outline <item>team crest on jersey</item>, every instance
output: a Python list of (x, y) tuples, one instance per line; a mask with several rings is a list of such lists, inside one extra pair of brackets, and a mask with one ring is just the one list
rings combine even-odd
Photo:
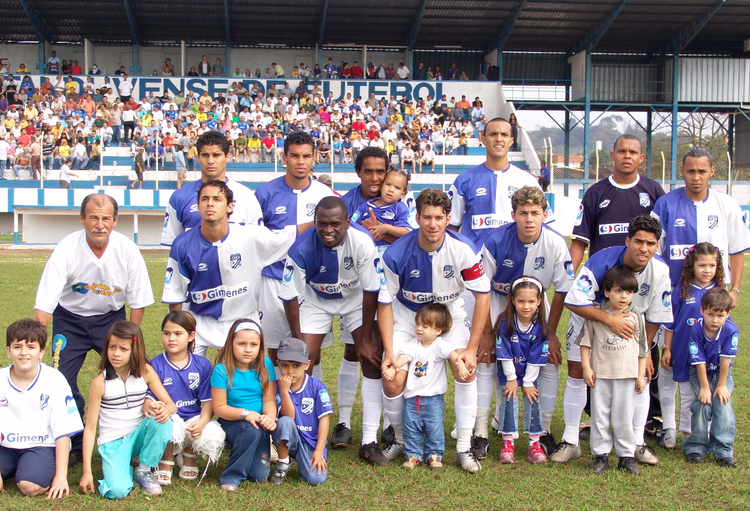
[(518, 187), (516, 186), (509, 186), (508, 189), (508, 198), (512, 198), (512, 197), (516, 192), (518, 189)]
[(169, 267), (168, 267), (166, 271), (165, 282), (166, 285), (170, 284), (173, 276), (173, 268)]
[(238, 253), (230, 255), (230, 261), (232, 269), (236, 269), (240, 267), (242, 263), (241, 254)]
[(307, 203), (306, 206), (306, 213), (308, 217), (313, 216), (316, 206), (316, 204), (314, 203)]
[(311, 414), (314, 408), (314, 399), (309, 397), (304, 397), (301, 401), (301, 409), (302, 413), (307, 414)]
[(444, 268), (443, 275), (445, 279), (453, 279), (455, 275), (454, 270), (452, 265), (445, 265)]
[(645, 284), (642, 284), (640, 289), (639, 291), (639, 295), (643, 297), (646, 297), (648, 294), (650, 290), (650, 285), (643, 283)]
[(646, 193), (639, 193), (639, 203), (642, 207), (646, 208), (650, 207), (651, 203), (651, 201), (650, 196)]
[(410, 277), (413, 278), (419, 278), (420, 276), (420, 271), (416, 269), (410, 272)]
[(662, 295), (662, 300), (664, 307), (671, 307), (671, 292), (669, 291), (665, 291)]
[(604, 208), (608, 207), (610, 205), (611, 201), (610, 199), (606, 199), (599, 204), (599, 208), (603, 209)]
[(709, 215), (708, 218), (708, 225), (709, 229), (715, 229), (718, 225), (719, 220), (717, 215)]
[(352, 258), (347, 256), (347, 257), (344, 258), (344, 266), (345, 270), (349, 271), (353, 269), (353, 260)]
[(284, 282), (289, 282), (291, 281), (294, 269), (292, 265), (287, 265), (289, 266), (286, 266), (284, 271), (283, 278)]
[(199, 387), (200, 381), (200, 373), (196, 372), (192, 372), (188, 374), (188, 378), (189, 388), (193, 390), (197, 389)]
[(487, 189), (482, 187), (481, 187), (476, 190), (475, 194), (477, 197), (480, 196), (486, 196), (487, 194)]
[(587, 275), (580, 275), (577, 282), (577, 286), (585, 293), (589, 293), (593, 289), (593, 285), (590, 279)]
[(504, 259), (502, 265), (505, 267), (511, 268), (514, 266), (514, 262), (510, 259)]
[(535, 270), (540, 270), (544, 268), (545, 262), (545, 258), (542, 256), (535, 258), (534, 267)]
[(575, 277), (575, 273), (573, 268), (572, 261), (565, 261), (564, 265), (564, 269), (567, 274), (571, 277)]
[(42, 393), (40, 396), (40, 410), (45, 410), (47, 407), (49, 403), (49, 395), (47, 394)]

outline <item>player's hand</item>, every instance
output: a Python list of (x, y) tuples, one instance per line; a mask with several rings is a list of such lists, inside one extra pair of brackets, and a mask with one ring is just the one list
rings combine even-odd
[(317, 474), (321, 474), (327, 470), (327, 463), (323, 454), (316, 449), (310, 459), (311, 463), (310, 472), (317, 468)]
[(523, 386), (522, 389), (525, 398), (529, 400), (532, 403), (538, 403), (539, 391), (535, 386), (526, 387), (528, 386)]
[(293, 379), (293, 375), (287, 374), (278, 379), (279, 392), (284, 393), (288, 393), (290, 389)]
[(625, 339), (631, 338), (634, 333), (634, 325), (626, 319), (633, 313), (631, 312), (621, 314), (615, 314), (609, 315), (607, 324), (615, 334)]
[(595, 378), (596, 380), (595, 372), (590, 367), (588, 368), (583, 368), (583, 379), (584, 381), (589, 387), (594, 388), (595, 386)]
[(646, 363), (645, 374), (647, 383), (650, 383), (653, 375), (655, 373), (655, 369), (650, 355), (646, 357)]
[(726, 385), (717, 385), (717, 386), (713, 394), (714, 398), (718, 397), (722, 405), (726, 405), (729, 401), (731, 396)]
[(383, 349), (373, 337), (368, 338), (363, 335), (361, 343), (356, 346), (358, 357), (363, 366), (365, 361), (374, 367), (380, 367), (383, 362)]
[(709, 388), (703, 389), (705, 388), (701, 388), (698, 398), (701, 403), (706, 404), (706, 405), (711, 404), (712, 399), (712, 395), (710, 390)]
[(396, 365), (396, 358), (393, 353), (385, 352), (383, 356), (381, 367), (382, 372), (384, 372), (390, 368), (394, 368), (394, 371), (398, 369)]
[(69, 487), (68, 482), (66, 476), (56, 475), (53, 479), (47, 494), (48, 499), (52, 498), (57, 499), (69, 494)]
[(516, 399), (518, 387), (517, 379), (508, 380), (503, 388), (503, 394), (508, 402), (517, 400)]
[(548, 354), (547, 363), (553, 364), (558, 368), (562, 361), (561, 350), (561, 345), (556, 332), (550, 332), (548, 338)]
[(473, 375), (475, 371), (477, 363), (477, 357), (476, 352), (472, 352), (464, 348), (458, 356), (458, 358), (465, 366), (470, 375)]
[(372, 208), (370, 206), (369, 210), (369, 214), (370, 218), (365, 220), (360, 220), (360, 225), (361, 225), (369, 230), (370, 229), (377, 226), (379, 223), (374, 213)]
[(737, 306), (738, 299), (739, 293), (736, 288), (733, 288), (729, 293), (732, 300), (732, 309), (736, 308)]
[(493, 361), (492, 359), (495, 352), (495, 337), (493, 332), (482, 332), (476, 354), (477, 358), (477, 364), (485, 363), (488, 368)]
[(95, 492), (93, 477), (91, 473), (84, 473), (80, 479), (79, 486), (82, 490), (84, 494), (91, 493)]
[(672, 367), (672, 354), (671, 347), (664, 346), (662, 353), (661, 360), (660, 364), (663, 369), (668, 370)]

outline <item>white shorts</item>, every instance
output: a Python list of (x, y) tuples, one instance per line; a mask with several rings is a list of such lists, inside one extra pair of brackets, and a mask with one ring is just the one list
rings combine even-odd
[(292, 337), (292, 335), (283, 306), (283, 302), (279, 297), (281, 285), (281, 280), (273, 279), (269, 277), (263, 276), (261, 280), (261, 288), (259, 298), (259, 316), (264, 335), (265, 347), (271, 349), (278, 349), (281, 339)]
[(323, 334), (332, 330), (334, 316), (340, 316), (342, 325), (350, 332), (362, 326), (362, 301), (351, 299), (326, 300), (318, 297), (314, 292), (306, 289), (300, 305), (300, 327), (303, 334)]
[(566, 358), (568, 362), (581, 362), (580, 346), (574, 342), (579, 336), (582, 331), (583, 325), (585, 320), (581, 317), (571, 312), (568, 330), (566, 334)]
[[(220, 349), (225, 345), (227, 336), (234, 320), (220, 321), (208, 316), (204, 316), (193, 314), (196, 321), (196, 331), (195, 346), (198, 354), (205, 353), (205, 350), (210, 347)], [(253, 312), (247, 315), (248, 319), (259, 321), (259, 316), (257, 312)]]

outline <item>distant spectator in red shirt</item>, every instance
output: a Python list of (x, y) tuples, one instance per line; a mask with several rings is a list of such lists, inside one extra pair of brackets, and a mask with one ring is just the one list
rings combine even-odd
[(354, 130), (361, 131), (365, 131), (366, 128), (365, 123), (361, 120), (356, 120), (358, 121), (354, 121), (351, 125), (351, 129)]
[(75, 60), (70, 70), (71, 74), (75, 75), (79, 75), (82, 74), (82, 69), (79, 64), (77, 60)]
[(351, 72), (351, 78), (356, 78), (360, 79), (364, 78), (364, 74), (363, 69), (359, 66), (357, 61), (354, 61), (352, 66), (350, 70)]

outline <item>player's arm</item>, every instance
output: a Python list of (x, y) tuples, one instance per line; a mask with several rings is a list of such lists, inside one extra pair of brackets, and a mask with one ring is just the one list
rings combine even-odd
[(385, 370), (390, 367), (399, 368), (396, 364), (396, 358), (393, 352), (393, 330), (394, 320), (392, 304), (379, 302), (377, 308), (378, 321), (377, 321), (383, 345), (383, 354), (382, 369)]
[(577, 238), (573, 238), (571, 242), (570, 251), (571, 259), (574, 271), (577, 271), (583, 259), (583, 258), (587, 244), (584, 240)]
[(577, 306), (567, 303), (565, 305), (571, 312), (576, 314), (588, 321), (595, 321), (606, 324), (616, 335), (625, 338), (629, 338), (633, 335), (634, 329), (632, 323), (627, 320), (626, 314), (611, 314), (592, 304), (585, 306)]
[(557, 330), (564, 306), (565, 293), (555, 293), (550, 307), (550, 311), (548, 323), (548, 335), (549, 349), (548, 362), (558, 366), (562, 362), (560, 341), (557, 335)]
[(79, 485), (84, 493), (93, 493), (95, 489), (92, 471), (92, 455), (95, 443), (96, 433), (101, 402), (104, 392), (104, 378), (103, 374), (99, 374), (92, 382), (89, 393), (87, 418), (83, 436), (83, 450), (82, 454), (83, 460), (83, 473)]
[(740, 251), (740, 253), (729, 255), (729, 262), (731, 270), (731, 285), (732, 291), (729, 292), (732, 299), (732, 308), (736, 308), (739, 296), (739, 292), (741, 283), (744, 266), (744, 253)]
[(299, 304), (298, 299), (294, 298), (290, 300), (283, 301), (283, 305), (286, 317), (289, 324), (292, 336), (298, 338), (302, 338), (299, 317)]
[(48, 313), (35, 308), (34, 315), (33, 319), (40, 323), (46, 328), (49, 324), (50, 319), (52, 315)]
[(661, 367), (665, 369), (670, 369), (672, 365), (672, 347), (674, 335), (674, 331), (665, 329), (664, 339), (664, 343), (661, 360)]
[[(130, 321), (136, 324), (136, 325), (140, 325), (143, 318), (145, 312), (145, 308), (131, 308), (130, 313)], [(171, 312), (171, 307), (170, 310)]]
[(47, 498), (61, 498), (65, 495), (69, 495), (69, 486), (67, 478), (68, 462), (71, 443), (69, 436), (62, 436), (55, 441), (55, 474), (47, 493)]

